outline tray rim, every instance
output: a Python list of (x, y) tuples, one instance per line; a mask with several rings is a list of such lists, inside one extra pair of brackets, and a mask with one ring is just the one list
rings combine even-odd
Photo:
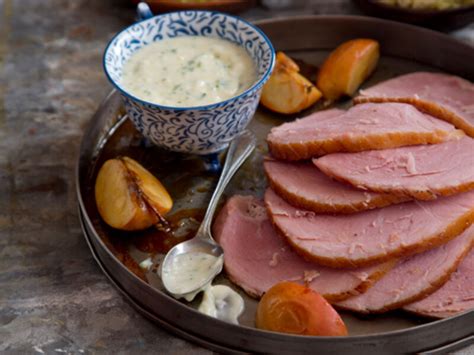
[[(99, 243), (101, 247), (119, 266), (124, 271), (129, 274), (145, 287), (162, 296), (164, 296), (176, 306), (185, 308), (188, 311), (196, 313), (203, 317), (206, 317), (206, 321), (214, 321), (220, 323), (224, 327), (230, 327), (231, 330), (237, 331), (243, 328), (249, 331), (260, 333), (265, 336), (271, 338), (275, 337), (280, 338), (284, 341), (298, 340), (302, 339), (315, 342), (314, 345), (321, 341), (334, 341), (335, 337), (312, 337), (277, 333), (265, 331), (250, 327), (241, 325), (233, 325), (207, 317), (199, 313), (195, 310), (181, 303), (165, 293), (152, 287), (147, 283), (137, 277), (117, 259), (97, 234), (87, 212), (82, 196), (82, 192), (80, 180), (81, 160), (89, 131), (95, 118), (101, 116), (102, 112), (106, 110), (112, 99), (116, 99), (119, 94), (114, 89), (104, 100), (100, 105), (98, 109), (92, 117), (82, 138), (79, 155), (76, 166), (76, 193), (78, 200), (78, 206), (84, 220), (84, 224), (93, 231), (91, 240)], [(440, 33), (430, 30), (411, 25), (403, 24), (392, 21), (372, 18), (364, 16), (334, 15), (308, 15), (304, 16), (284, 17), (273, 19), (268, 19), (254, 22), (258, 26), (274, 23), (292, 21), (323, 19), (335, 21), (351, 20), (373, 22), (390, 23), (395, 26), (399, 26), (433, 34), (445, 41), (449, 40), (457, 46), (464, 46), (470, 50), (474, 50), (469, 46), (457, 40)], [(383, 332), (366, 335), (353, 335), (341, 338), (337, 338), (337, 342), (353, 342), (357, 340), (376, 340), (385, 337), (396, 337), (416, 331), (435, 327), (449, 323), (453, 323), (457, 320), (466, 318), (474, 320), (474, 310), (470, 310), (454, 316), (399, 330)], [(106, 141), (109, 135), (102, 135), (101, 139), (93, 150), (96, 153)], [(124, 116), (120, 116), (114, 124), (112, 130), (118, 128), (124, 121)], [(310, 50), (310, 48), (304, 48), (303, 50)], [(86, 237), (91, 235), (84, 233)]]
[[(125, 290), (118, 280), (116, 280), (101, 259), (99, 254), (94, 245), (94, 240), (95, 236), (91, 236), (89, 229), (94, 227), (87, 223), (88, 217), (83, 212), (78, 202), (78, 209), (79, 219), (86, 244), (89, 248), (94, 259), (100, 269), (109, 281), (130, 304), (141, 314), (145, 317), (155, 322), (159, 325), (185, 339), (207, 347), (212, 350), (235, 354), (242, 354), (247, 353), (247, 351), (228, 346), (213, 339), (204, 338), (183, 329), (162, 318), (158, 315), (149, 310), (132, 295)], [(437, 347), (423, 350), (422, 354), (440, 354), (469, 345), (474, 344), (474, 334), (469, 334), (464, 337), (457, 338), (451, 342), (441, 344)], [(336, 339), (341, 340), (351, 338), (377, 339), (388, 335), (399, 336), (404, 336), (401, 333), (411, 332), (415, 327), (405, 329), (368, 335), (348, 336)], [(283, 336), (288, 338), (317, 339), (321, 341), (328, 340), (334, 340), (334, 337), (313, 337), (283, 334), (257, 330), (272, 335)], [(460, 314), (456, 316), (457, 317), (474, 312), (471, 310)], [(431, 325), (432, 322), (416, 326), (416, 328)], [(447, 321), (454, 317), (443, 319), (434, 322)], [(131, 276), (137, 277), (126, 268), (125, 268)], [(191, 308), (184, 306), (191, 311), (198, 312)], [(237, 326), (251, 329), (256, 330), (256, 329), (244, 326)], [(148, 284), (140, 280), (147, 286)], [(209, 317), (209, 320), (215, 320)], [(115, 258), (114, 254), (110, 255)]]

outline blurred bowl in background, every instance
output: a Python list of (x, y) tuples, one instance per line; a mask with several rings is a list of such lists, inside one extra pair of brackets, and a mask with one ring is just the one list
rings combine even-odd
[[(214, 1), (184, 0), (149, 0), (145, 2), (149, 5), (153, 12), (158, 13), (182, 10), (200, 10), (219, 11), (229, 13), (238, 13), (247, 10), (256, 5), (256, 0), (218, 0)], [(131, 0), (136, 6), (141, 0)]]
[(474, 21), (474, 4), (458, 8), (440, 10), (428, 9), (417, 9), (385, 4), (375, 0), (353, 0), (363, 11), (372, 16), (384, 18), (402, 22), (409, 23), (441, 30), (453, 30), (465, 26)]

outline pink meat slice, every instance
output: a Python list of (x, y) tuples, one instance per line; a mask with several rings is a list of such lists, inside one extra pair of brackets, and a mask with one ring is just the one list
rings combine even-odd
[(310, 162), (291, 162), (281, 161), (270, 158), (266, 158), (264, 162), (264, 169), (271, 187), (275, 191), (290, 204), (316, 212), (321, 213), (352, 213), (369, 209), (386, 206), (392, 204), (401, 202), (407, 199), (392, 195), (370, 192), (357, 189), (347, 184), (342, 184), (330, 178), (324, 174)]
[(369, 104), (358, 105), (345, 112), (336, 109), (317, 112), (305, 118), (281, 125), (272, 129), (267, 138), (267, 142), (272, 156), (285, 160), (301, 160), (341, 151), (347, 152), (362, 151), (373, 149), (382, 149), (419, 144), (438, 143), (455, 137), (461, 134), (452, 125), (422, 113), (411, 105), (400, 103), (385, 103), (379, 104), (367, 103)]
[(464, 311), (474, 309), (474, 248), (464, 259), (460, 264), (457, 270), (453, 273), (448, 281), (439, 289), (422, 300), (406, 305), (403, 309), (410, 312), (425, 316), (437, 318), (443, 318), (451, 316)]
[(305, 260), (293, 251), (281, 236), (277, 234), (268, 217), (262, 201), (252, 196), (236, 196), (230, 198), (219, 214), (213, 226), (213, 234), (225, 251), (225, 269), (230, 279), (252, 296), (259, 297), (276, 283), (287, 280), (301, 283), (305, 283), (331, 301), (343, 299), (363, 291), (393, 266), (394, 262), (386, 263), (369, 267), (350, 270), (341, 270), (328, 268)]
[(344, 153), (331, 154), (317, 159), (313, 159), (314, 164), (327, 175), (339, 180), (368, 190), (425, 200), (433, 199), (441, 195), (448, 195), (474, 189), (474, 139), (467, 137), (439, 144), (397, 148), (380, 151), (371, 151), (348, 154)]
[(416, 72), (397, 77), (380, 83), (367, 89), (360, 91), (360, 95), (353, 100), (357, 103), (376, 102), (403, 102), (412, 104), (421, 110), (435, 117), (448, 121), (464, 131), (469, 135), (474, 137), (474, 84), (466, 80), (456, 76), (440, 73), (420, 72)]
[(474, 191), (464, 193), (431, 201), (415, 201), (347, 215), (326, 215), (296, 208), (287, 203), (272, 190), (268, 188), (265, 194), (265, 203), (271, 219), (277, 228), (287, 239), (294, 249), (311, 260), (332, 267), (347, 267), (364, 266), (398, 257), (405, 257), (428, 250), (447, 242), (462, 233), (474, 220)]
[(420, 254), (415, 255), (401, 261), (380, 280), (376, 283), (365, 293), (337, 303), (340, 308), (361, 313), (377, 313), (395, 309), (420, 299), (434, 292), (444, 284), (470, 250), (474, 241), (474, 226), (471, 226), (459, 236), (443, 245)]

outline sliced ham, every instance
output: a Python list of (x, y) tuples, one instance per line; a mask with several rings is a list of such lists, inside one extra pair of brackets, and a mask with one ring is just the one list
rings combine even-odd
[(344, 112), (336, 109), (317, 112), (305, 118), (281, 125), (272, 129), (267, 138), (267, 142), (271, 153), (274, 157), (285, 160), (301, 160), (336, 152), (354, 152), (375, 149), (382, 149), (419, 144), (437, 143), (447, 140), (460, 134), (452, 125), (422, 113), (411, 105), (398, 103), (369, 104), (358, 105)]
[(280, 161), (270, 158), (266, 158), (264, 162), (264, 169), (269, 182), (274, 191), (292, 205), (307, 209), (319, 213), (351, 213), (385, 206), (403, 201), (406, 199), (392, 195), (376, 193), (359, 190), (347, 184), (342, 184), (328, 177), (313, 165), (309, 162), (292, 162)]
[(418, 72), (400, 76), (393, 79), (382, 82), (365, 90), (360, 90), (360, 95), (354, 99), (355, 103), (378, 102), (400, 102), (412, 104), (421, 110), (431, 115), (451, 123), (455, 126), (463, 130), (469, 135), (474, 137), (474, 84), (466, 80), (459, 77), (440, 73)]
[[(364, 293), (350, 298), (337, 304), (337, 306), (344, 309), (362, 313), (379, 313), (398, 308), (420, 299), (434, 292), (444, 284), (470, 250), (474, 241), (474, 226), (471, 226), (459, 236), (445, 244), (420, 254), (415, 255), (401, 261), (380, 280)], [(474, 301), (474, 292), (472, 295)]]
[(265, 203), (271, 218), (276, 227), (287, 239), (294, 249), (311, 260), (332, 267), (350, 267), (363, 266), (388, 260), (397, 257), (404, 257), (431, 249), (444, 243), (462, 233), (474, 220), (474, 191), (438, 199), (434, 201), (415, 201), (347, 215), (325, 215), (295, 208), (283, 200), (272, 189), (267, 189), (265, 196)]
[(433, 199), (441, 195), (445, 196), (469, 190), (474, 188), (474, 139), (467, 137), (439, 144), (397, 148), (380, 151), (369, 151), (349, 154), (345, 153), (338, 153), (329, 155), (313, 160), (316, 166), (326, 174), (334, 178), (368, 190), (425, 200)]
[(331, 301), (340, 300), (364, 291), (394, 265), (394, 261), (369, 267), (349, 270), (340, 270), (328, 268), (305, 260), (293, 251), (281, 236), (277, 234), (268, 217), (262, 201), (250, 196), (233, 196), (228, 200), (216, 219), (213, 228), (213, 234), (225, 251), (225, 270), (232, 281), (241, 287), (251, 296), (259, 297), (272, 286), (280, 281), (289, 280), (301, 283), (305, 283)]
[(456, 271), (452, 274), (450, 278), (440, 289), (419, 301), (406, 305), (403, 309), (408, 311), (414, 313), (430, 317), (443, 318), (451, 316), (457, 313), (469, 310), (474, 308), (474, 248), (462, 261)]

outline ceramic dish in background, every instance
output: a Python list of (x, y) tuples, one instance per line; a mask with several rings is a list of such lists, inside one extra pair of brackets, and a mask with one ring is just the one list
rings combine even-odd
[[(132, 25), (117, 34), (110, 42), (105, 50), (103, 63), (105, 72), (111, 83), (121, 92), (128, 115), (139, 132), (154, 144), (172, 151), (204, 155), (217, 152), (225, 148), (232, 139), (243, 131), (253, 116), (258, 104), (263, 84), (267, 81), (274, 65), (275, 52), (271, 43), (263, 32), (243, 19), (222, 13), (205, 11), (179, 11), (152, 17)], [(256, 66), (257, 78), (253, 85), (242, 93), (224, 101), (209, 105), (190, 107), (172, 107), (142, 100), (129, 93), (121, 84), (123, 65), (136, 51), (150, 43), (164, 39), (185, 36), (197, 36), (195, 35), (219, 38), (231, 41), (245, 48)]]
[(421, 9), (415, 9), (389, 5), (376, 0), (353, 0), (361, 9), (369, 15), (418, 25), (441, 30), (451, 30), (465, 26), (474, 21), (474, 4), (458, 8), (441, 10)]
[[(146, 2), (155, 13), (185, 10), (201, 10), (218, 11), (235, 14), (249, 9), (255, 6), (257, 0), (216, 0), (212, 1), (186, 0), (148, 0)], [(138, 4), (140, 0), (133, 0), (133, 4)]]

